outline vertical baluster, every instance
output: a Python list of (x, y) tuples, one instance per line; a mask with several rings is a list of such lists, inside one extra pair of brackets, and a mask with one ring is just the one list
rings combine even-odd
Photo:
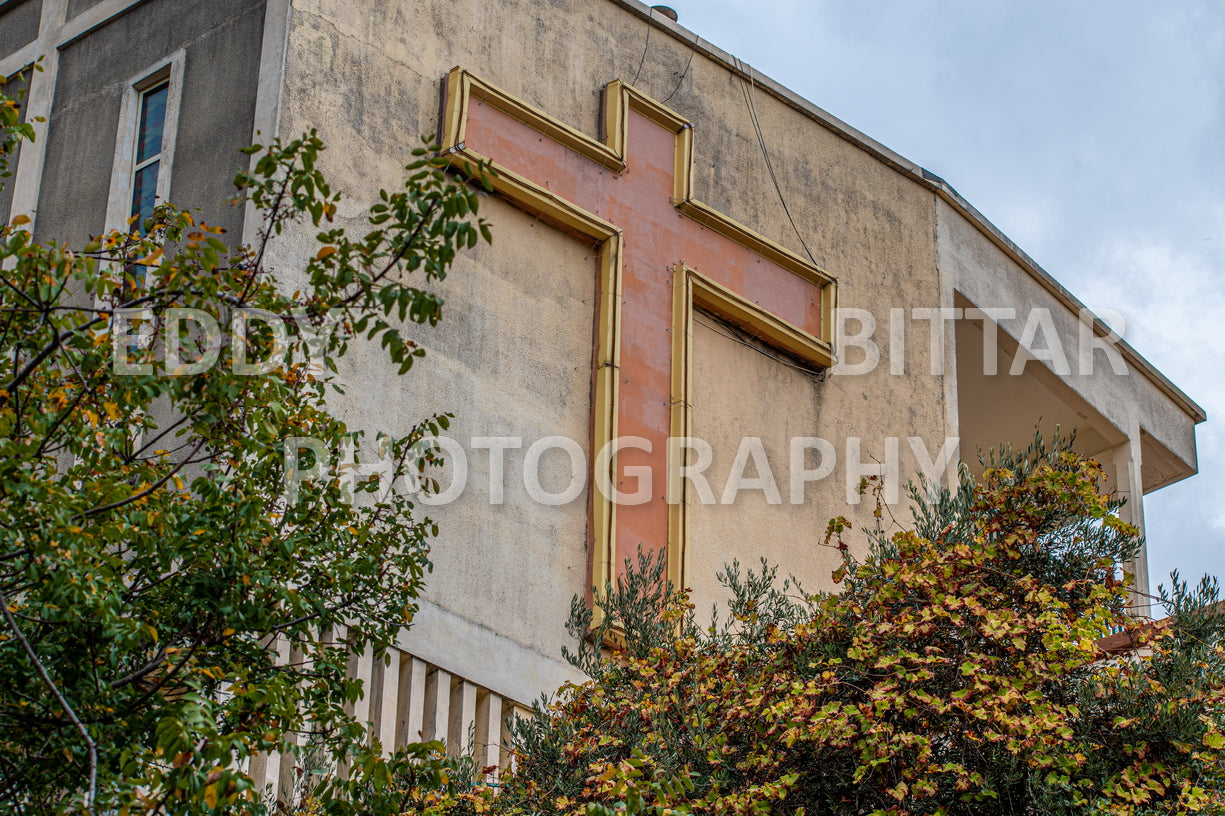
[(500, 766), (504, 771), (513, 770), (514, 764), (513, 753), (509, 750), (512, 743), (512, 726), (515, 720), (531, 716), (531, 710), (508, 700), (503, 700), (501, 735), (501, 749)]
[(402, 658), (402, 653), (393, 647), (381, 661), (375, 661), (374, 676), (371, 692), (372, 700), (371, 720), (373, 733), (379, 740), (385, 754), (391, 753), (396, 748), (396, 727), (398, 711), (399, 680)]
[(370, 650), (366, 648), (359, 653), (352, 654), (349, 661), (349, 674), (354, 679), (362, 682), (362, 697), (353, 704), (352, 713), (355, 719), (364, 725), (369, 726), (372, 720), (371, 713), (371, 705), (373, 694), (373, 673), (375, 660)]
[(388, 673), (386, 668), (389, 654), (394, 654), (394, 649), (380, 659), (375, 659), (372, 652), (371, 656), (370, 678), (366, 686), (365, 693), (368, 700), (369, 709), (368, 718), (368, 740), (371, 745), (377, 740), (384, 749), (381, 733), (382, 713), (384, 692), (383, 687), (384, 680)]
[[(282, 755), (278, 750), (252, 756), (250, 763), (250, 775), (255, 787), (263, 796), (266, 792), (270, 801), (275, 802), (280, 793), (280, 784)], [(273, 638), (269, 647), (274, 653), (273, 661), (275, 665), (283, 666), (289, 663), (291, 659), (290, 644), (286, 638), (278, 635)]]
[[(348, 627), (343, 624), (337, 624), (330, 628), (325, 636), (329, 646), (348, 646)], [(359, 658), (352, 650), (347, 650), (346, 666), (345, 675), (347, 679), (355, 676)], [(349, 763), (343, 759), (336, 764), (335, 773), (339, 779), (346, 781), (349, 777)], [(344, 703), (344, 711), (350, 715), (354, 714), (355, 705), (351, 703)]]
[(426, 740), (446, 740), (450, 716), (451, 678), (449, 673), (436, 667), (430, 667), (426, 677), (424, 721), (423, 729)]
[(408, 654), (403, 654), (400, 668), (395, 747), (417, 742), (423, 740), (426, 680), (428, 664)]
[[(262, 770), (263, 776), (259, 783), (262, 790), (267, 790), (269, 802), (286, 799), (293, 794), (293, 780), (294, 758), (293, 751), (269, 751)], [(294, 663), (296, 649), (290, 647), (289, 639), (278, 635), (273, 642), (273, 648), (277, 651), (276, 665), (288, 665)]]
[[(495, 693), (486, 689), (480, 689), (477, 696), (476, 711), (475, 758), (480, 768), (499, 767), (501, 763), (501, 743), (503, 699)], [(485, 782), (496, 782), (496, 771), (486, 774)]]
[(477, 686), (459, 677), (452, 677), (451, 689), (450, 715), (447, 727), (447, 738), (448, 754), (454, 757), (468, 754), (470, 748), (469, 739), (475, 725), (476, 711)]

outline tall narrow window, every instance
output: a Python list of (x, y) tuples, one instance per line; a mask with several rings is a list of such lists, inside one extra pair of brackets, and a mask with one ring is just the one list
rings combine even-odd
[[(114, 156), (104, 229), (143, 234), (155, 208), (169, 199), (177, 126), (184, 76), (185, 53), (181, 50), (147, 67), (124, 83), (118, 114)], [(122, 267), (122, 283), (117, 294), (123, 299), (141, 289), (150, 270), (139, 262), (140, 258), (130, 258)]]
[(185, 54), (179, 51), (148, 67), (125, 82), (119, 108), (114, 156), (105, 222), (105, 230), (144, 232), (144, 222), (151, 217), (155, 206), (168, 200), (184, 74)]
[(155, 206), (158, 192), (158, 178), (162, 163), (169, 84), (167, 80), (140, 93), (138, 124), (131, 184), (132, 194), (130, 216), (138, 216), (134, 229), (142, 232), (145, 220), (151, 217)]

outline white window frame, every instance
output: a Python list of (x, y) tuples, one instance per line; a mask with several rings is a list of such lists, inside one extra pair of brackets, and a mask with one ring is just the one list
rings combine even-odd
[[(163, 161), (165, 157), (165, 110), (163, 110), (163, 120), (159, 126), (160, 134), (158, 151), (142, 161), (138, 153), (133, 159), (132, 172), (130, 178), (130, 187), (133, 191), (132, 202), (129, 212), (138, 207), (135, 198), (135, 186), (136, 180), (143, 169), (156, 163), (159, 167), (156, 177), (160, 180)], [(168, 102), (170, 81), (168, 76), (164, 79), (157, 79), (148, 87), (141, 90), (137, 101), (138, 141), (140, 129), (144, 126), (145, 111), (147, 98), (156, 91), (165, 89)], [(155, 196), (164, 200), (160, 189), (155, 191)]]
[(168, 88), (161, 150), (157, 157), (160, 162), (156, 187), (158, 202), (165, 203), (169, 197), (183, 84), (185, 50), (179, 50), (165, 59), (140, 72), (126, 83), (121, 103), (105, 225), (105, 230), (128, 231), (128, 220), (131, 216), (134, 180), (137, 169), (136, 151), (141, 112), (141, 103), (145, 92), (167, 82)]

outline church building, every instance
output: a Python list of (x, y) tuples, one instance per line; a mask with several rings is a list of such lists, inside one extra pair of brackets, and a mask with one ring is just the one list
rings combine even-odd
[[(359, 709), (386, 744), (438, 737), (462, 751), (470, 733), (482, 765), (503, 762), (504, 718), (578, 674), (561, 658), (571, 600), (612, 579), (637, 549), (666, 550), (669, 578), (689, 589), (701, 615), (724, 596), (715, 574), (729, 561), (755, 567), (763, 557), (811, 591), (832, 590), (839, 553), (822, 545), (827, 521), (842, 514), (858, 529), (878, 523), (859, 483), (876, 475), (894, 517), (906, 523), (906, 481), (950, 482), (958, 464), (1002, 444), (1027, 445), (1036, 430), (1076, 429), (1076, 449), (1101, 461), (1130, 521), (1143, 529), (1143, 495), (1196, 474), (1195, 428), (1204, 411), (944, 181), (702, 38), (702, 23), (631, 0), (0, 0), (0, 77), (8, 94), (23, 90), (38, 139), (22, 146), (0, 201), (0, 220), (27, 214), (37, 237), (80, 245), (159, 198), (200, 211), (236, 241), (254, 241), (259, 223), (227, 202), (243, 146), (316, 129), (327, 146), (321, 167), (343, 196), (337, 220), (354, 232), (381, 188), (397, 188), (422, 135), (435, 140), (457, 168), (487, 160), (497, 171), (480, 212), (492, 225), (493, 241), (461, 255), (437, 292), (446, 300), (440, 325), (411, 330), (427, 355), (401, 378), (377, 348), (356, 347), (340, 368), (347, 392), (335, 405), (350, 426), (401, 436), (429, 413), (452, 412), (442, 500), (426, 509), (440, 527), (420, 611), (389, 664), (356, 654), (351, 665), (368, 689)], [(270, 265), (291, 288), (314, 237), (305, 227), (272, 242)], [(272, 785), (291, 779), (290, 760), (271, 756), (262, 772)], [(137, 134), (160, 128), (161, 144), (147, 147)], [(1128, 566), (1147, 589), (1144, 555)]]

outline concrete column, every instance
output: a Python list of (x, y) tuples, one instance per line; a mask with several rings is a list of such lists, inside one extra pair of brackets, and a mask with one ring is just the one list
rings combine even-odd
[[(499, 767), (501, 759), (501, 740), (503, 700), (501, 696), (491, 691), (483, 689), (478, 692), (475, 717), (476, 722), (474, 743), (474, 754), (479, 767)], [(486, 777), (487, 782), (495, 782), (495, 774), (491, 774)]]
[(374, 658), (369, 649), (365, 649), (360, 653), (351, 653), (349, 661), (349, 673), (352, 678), (362, 682), (362, 697), (353, 704), (352, 713), (357, 721), (366, 724), (371, 724), (371, 706), (373, 691)]
[[(341, 646), (348, 647), (348, 626), (343, 624), (338, 624), (325, 630), (322, 638), (329, 646)], [(342, 780), (347, 780), (349, 776), (349, 765), (346, 759), (342, 759), (337, 764), (334, 770), (337, 777)], [(357, 657), (350, 649), (346, 665), (346, 677), (352, 677), (356, 668)], [(351, 716), (354, 712), (354, 706), (346, 703), (344, 708)]]
[[(270, 778), (266, 781), (271, 784), (273, 792), (272, 801), (284, 801), (289, 805), (294, 792), (295, 774), (297, 757), (293, 751), (278, 754), (276, 763), (269, 761)], [(294, 665), (301, 664), (303, 669), (309, 671), (310, 667), (303, 652), (290, 644), (286, 638), (278, 638), (278, 662)], [(302, 745), (303, 737), (292, 738), (297, 744)]]
[(423, 725), (424, 739), (429, 740), (446, 740), (450, 721), (451, 693), (451, 674), (441, 669), (432, 666), (426, 674)]
[[(249, 772), (257, 790), (262, 793), (268, 790), (273, 801), (281, 794), (281, 782), (282, 754), (276, 750), (268, 753), (254, 755), (250, 761)], [(274, 663), (278, 665), (286, 665), (290, 659), (290, 645), (284, 637), (278, 635), (268, 647), (275, 652)], [(292, 767), (292, 756), (289, 761)]]
[(470, 682), (457, 677), (453, 678), (450, 714), (447, 733), (447, 751), (450, 756), (459, 756), (467, 753), (469, 746), (469, 735), (475, 731), (476, 710), (478, 687)]
[(375, 680), (372, 692), (374, 699), (372, 717), (375, 733), (386, 753), (392, 752), (396, 746), (396, 730), (398, 718), (398, 706), (400, 686), (400, 673), (404, 655), (394, 648), (384, 659), (375, 666)]
[(421, 741), (427, 738), (424, 734), (425, 728), (424, 719), (427, 669), (426, 662), (401, 652), (398, 695), (395, 747)]
[[(268, 145), (279, 133), (282, 94), (292, 0), (267, 0), (266, 5), (252, 139), (253, 144)], [(242, 240), (244, 244), (253, 245), (259, 240), (260, 219), (254, 205), (248, 202), (245, 208)], [(251, 156), (251, 167), (258, 160), (258, 156)]]
[(519, 719), (533, 716), (531, 710), (505, 699), (503, 705), (502, 720), (500, 729), (501, 741), (503, 747), (500, 758), (500, 767), (504, 770), (513, 770), (514, 764), (514, 758), (512, 752), (508, 749), (512, 742), (512, 724)]
[[(1119, 512), (1120, 518), (1136, 527), (1143, 537), (1145, 533), (1143, 498), (1141, 435), (1138, 423), (1133, 423), (1129, 433), (1129, 439), (1113, 451), (1113, 475), (1119, 496), (1128, 500)], [(1146, 544), (1142, 544), (1141, 548), (1134, 558), (1123, 568), (1135, 576), (1133, 607), (1133, 614), (1139, 617), (1151, 617), (1150, 587)]]

